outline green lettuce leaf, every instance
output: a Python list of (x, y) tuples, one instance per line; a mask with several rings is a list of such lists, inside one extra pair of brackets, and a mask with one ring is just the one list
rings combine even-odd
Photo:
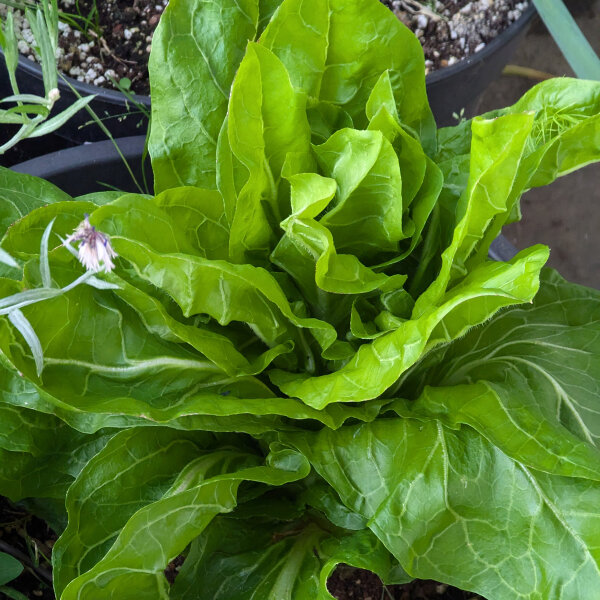
[(36, 208), (56, 202), (71, 200), (70, 196), (52, 184), (39, 178), (29, 175), (15, 172), (1, 166), (0, 171), (0, 239), (4, 236), (10, 225)]
[[(224, 439), (220, 448), (209, 433), (183, 435), (171, 430), (142, 428), (121, 432), (87, 465), (68, 492), (67, 499), (69, 525), (57, 543), (53, 554), (55, 586), (63, 600), (74, 598), (105, 598), (107, 593), (120, 593), (122, 597), (157, 599), (169, 597), (167, 582), (163, 572), (169, 562), (185, 549), (189, 542), (200, 534), (218, 514), (232, 511), (237, 502), (238, 489), (243, 481), (278, 486), (306, 477), (309, 468), (304, 458), (296, 452), (276, 447), (265, 460), (240, 444), (230, 447)], [(126, 496), (131, 502), (121, 502)]]
[(332, 373), (318, 377), (311, 377), (278, 371), (270, 371), (271, 380), (286, 394), (299, 397), (310, 406), (322, 408), (333, 402), (349, 402), (366, 400), (380, 396), (410, 367), (428, 350), (441, 343), (450, 341), (462, 335), (472, 326), (483, 322), (502, 307), (530, 301), (539, 288), (539, 272), (549, 255), (545, 247), (535, 247), (518, 255), (509, 263), (490, 263), (475, 270), (459, 285), (455, 287), (439, 305), (432, 307), (420, 317), (405, 321), (396, 329), (360, 347), (353, 358), (342, 368)]
[(56, 498), (62, 501), (68, 488), (90, 458), (100, 450), (112, 436), (111, 430), (102, 430), (93, 435), (85, 435), (69, 427), (56, 417), (30, 409), (2, 403), (0, 407), (0, 493), (14, 501), (18, 501), (27, 498)]
[(469, 427), (453, 430), (434, 419), (403, 419), (380, 419), (372, 424), (345, 427), (340, 430), (290, 436), (285, 438), (303, 452), (317, 472), (336, 490), (347, 507), (368, 519), (369, 527), (412, 577), (442, 581), (496, 600), (511, 600), (516, 597), (578, 599), (600, 584), (598, 547), (600, 483), (586, 479), (570, 478), (538, 472), (512, 459)]
[(380, 541), (368, 530), (351, 533), (324, 530), (314, 523), (277, 523), (263, 522), (249, 523), (236, 519), (235, 511), (231, 517), (219, 517), (195, 540), (172, 589), (171, 600), (191, 600), (209, 597), (215, 600), (238, 600), (258, 598), (269, 598), (281, 600), (328, 600), (333, 598), (326, 588), (327, 579), (339, 563), (370, 569), (378, 574), (387, 583), (395, 583), (407, 579)]
[(257, 44), (250, 44), (235, 78), (230, 97), (228, 120), (228, 137), (231, 149), (236, 158), (248, 169), (249, 177), (239, 193), (231, 226), (230, 251), (233, 262), (244, 262), (244, 256), (267, 255), (272, 247), (274, 234), (271, 224), (276, 224), (289, 213), (289, 201), (285, 196), (280, 198), (279, 185), (282, 169), (288, 153), (292, 153), (308, 167), (313, 163), (310, 154), (310, 130), (306, 114), (306, 97), (295, 90), (285, 67), (277, 57), (264, 47)]
[(425, 90), (423, 52), (414, 35), (384, 6), (370, 0), (361, 0), (350, 3), (339, 0), (285, 0), (275, 14), (259, 41), (280, 58), (290, 73), (294, 86), (306, 92), (310, 100), (319, 100), (342, 108), (359, 128), (366, 125), (365, 105), (371, 91), (384, 71), (388, 71), (401, 121), (419, 133), (425, 147), (434, 150), (434, 121), (426, 99)]
[(153, 38), (149, 69), (152, 101), (152, 126), (149, 141), (149, 151), (152, 159), (155, 192), (161, 192), (168, 188), (189, 185), (215, 189), (215, 162), (217, 138), (227, 111), (230, 86), (243, 56), (247, 41), (255, 38), (259, 15), (258, 0), (234, 0), (190, 1), (176, 0), (165, 9)]
[(464, 338), (431, 355), (402, 382), (397, 391), (408, 397), (418, 397), (417, 401), (400, 405), (398, 411), (409, 416), (434, 416), (450, 427), (471, 426), (513, 459), (537, 470), (559, 475), (600, 480), (600, 414), (598, 408), (600, 361), (600, 292), (567, 283), (549, 269), (544, 273), (542, 286), (532, 305), (505, 311), (480, 328), (468, 333)]

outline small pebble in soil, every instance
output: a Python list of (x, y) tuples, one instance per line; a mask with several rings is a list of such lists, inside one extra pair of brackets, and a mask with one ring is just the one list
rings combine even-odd
[[(408, 0), (380, 0), (397, 15), (399, 19), (413, 31), (419, 30), (423, 33), (419, 37), (423, 46), (426, 60), (426, 71), (428, 72), (451, 65), (480, 51), (503, 30), (520, 17), (530, 2), (513, 0), (438, 0), (415, 2)], [(416, 10), (420, 4), (423, 9)]]
[[(94, 5), (98, 8), (98, 27), (81, 31), (66, 23), (59, 22), (59, 46), (56, 57), (60, 71), (86, 83), (108, 87), (114, 87), (113, 81), (118, 83), (121, 78), (130, 79), (132, 91), (139, 94), (149, 94), (147, 66), (151, 45), (152, 35), (169, 0), (103, 0), (99, 2), (92, 0), (58, 0), (59, 10), (72, 15), (88, 16)], [(14, 11), (16, 33), (19, 39), (19, 52), (32, 60), (40, 60), (31, 46), (33, 34), (27, 20), (21, 12)], [(0, 16), (4, 16), (8, 8), (0, 4)]]

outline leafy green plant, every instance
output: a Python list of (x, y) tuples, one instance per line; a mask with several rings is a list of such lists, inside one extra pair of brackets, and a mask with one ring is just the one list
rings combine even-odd
[[(600, 387), (600, 292), (568, 283), (544, 266), (549, 249), (535, 245), (503, 263), (487, 259), (489, 247), (505, 223), (518, 219), (521, 194), (600, 158), (600, 83), (567, 79), (543, 82), (513, 106), (437, 131), (425, 94), (424, 60), (418, 40), (376, 0), (286, 0), (276, 9), (277, 1), (170, 2), (155, 35), (150, 60), (153, 117), (149, 143), (156, 195), (98, 192), (75, 199), (40, 179), (0, 169), (2, 247), (19, 265), (5, 265), (1, 298), (50, 288), (43, 301), (19, 307), (38, 337), (43, 359), (41, 372), (25, 339), (7, 319), (0, 320), (0, 491), (14, 501), (26, 499), (63, 533), (53, 549), (54, 585), (58, 599), (327, 599), (326, 580), (339, 562), (373, 570), (388, 584), (429, 577), (499, 600), (522, 598), (579, 600), (600, 587), (600, 472), (598, 402)], [(119, 254), (114, 272), (93, 276), (109, 285), (66, 287), (86, 274), (63, 241), (86, 215)], [(168, 562), (182, 554), (186, 559), (172, 587), (163, 574)]]

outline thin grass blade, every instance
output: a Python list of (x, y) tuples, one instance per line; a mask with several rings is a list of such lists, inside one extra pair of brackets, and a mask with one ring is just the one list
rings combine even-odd
[(48, 242), (55, 219), (53, 219), (48, 225), (45, 230), (41, 240), (40, 251), (40, 272), (42, 283), (45, 288), (52, 288), (52, 281), (49, 263)]
[(1, 248), (0, 249), (0, 262), (12, 267), (18, 268), (19, 266), (18, 264), (10, 254)]
[(81, 98), (75, 102), (61, 113), (44, 122), (43, 124), (36, 128), (34, 132), (29, 137), (33, 138), (42, 136), (53, 132), (59, 128), (64, 124), (77, 112), (88, 104), (96, 96), (94, 95), (82, 98)]
[(44, 365), (43, 350), (40, 341), (31, 324), (19, 309), (15, 309), (8, 313), (8, 319), (21, 334), (25, 340), (31, 351), (35, 362), (37, 375), (40, 376)]

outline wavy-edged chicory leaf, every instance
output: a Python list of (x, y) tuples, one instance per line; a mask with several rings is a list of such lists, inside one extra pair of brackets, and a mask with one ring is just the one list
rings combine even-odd
[(153, 123), (149, 140), (149, 150), (152, 161), (155, 191), (160, 192), (168, 188), (189, 185), (215, 189), (215, 162), (217, 138), (227, 111), (230, 87), (243, 56), (247, 41), (255, 38), (259, 15), (259, 0), (228, 0), (192, 1), (176, 0), (166, 8), (153, 37), (149, 68), (152, 99)]
[[(533, 87), (513, 106), (486, 113), (480, 117), (486, 119), (495, 119), (502, 116), (529, 113), (533, 115), (533, 125), (514, 179), (513, 187), (506, 203), (506, 209), (496, 215), (470, 263), (484, 261), (492, 242), (505, 224), (521, 219), (519, 201), (523, 192), (531, 188), (549, 184), (557, 178), (598, 160), (600, 156), (600, 90), (597, 82), (560, 78), (543, 82)], [(469, 155), (472, 137), (471, 132), (473, 121), (466, 121), (457, 126), (439, 130), (438, 137), (439, 146), (436, 162), (451, 166), (469, 159)], [(452, 192), (456, 197), (461, 193), (460, 187)]]
[[(472, 124), (473, 134), (471, 145), (471, 159), (468, 164), (469, 176), (462, 194), (457, 198), (452, 187), (447, 194), (448, 186), (439, 198), (440, 208), (444, 215), (439, 234), (441, 244), (447, 244), (441, 255), (441, 266), (435, 280), (416, 301), (415, 316), (440, 300), (452, 279), (463, 277), (469, 271), (463, 266), (496, 214), (507, 212), (507, 203), (533, 122), (533, 116), (529, 114), (514, 114), (491, 120), (475, 119)], [(442, 164), (442, 171), (448, 180), (448, 174), (456, 170), (456, 165), (450, 160)]]
[(265, 269), (248, 264), (237, 265), (224, 261), (212, 261), (184, 254), (159, 254), (138, 241), (115, 238), (114, 246), (120, 254), (134, 265), (139, 276), (161, 288), (174, 298), (186, 316), (208, 314), (223, 326), (233, 321), (248, 323), (255, 335), (270, 347), (281, 343), (292, 342), (300, 347), (297, 328), (305, 329), (315, 337), (325, 352), (337, 339), (337, 334), (329, 323), (313, 318), (306, 318), (296, 315), (285, 294), (272, 274)]
[[(598, 587), (597, 337), (596, 295), (547, 278), (538, 293), (538, 277), (548, 249), (534, 246), (506, 264), (487, 261), (487, 247), (503, 223), (516, 217), (521, 192), (598, 158), (597, 83), (558, 82), (538, 87), (518, 105), (440, 132), (437, 155), (432, 118), (425, 99), (423, 57), (417, 41), (378, 0), (284, 0), (277, 10), (273, 0), (171, 0), (156, 35), (151, 59), (154, 123), (151, 142), (158, 195), (105, 193), (41, 205), (35, 179), (12, 185), (19, 200), (33, 186), (3, 244), (24, 265), (0, 281), (0, 305), (17, 297), (48, 361), (38, 377), (32, 353), (8, 319), (0, 315), (0, 412), (7, 417), (0, 427), (0, 488), (38, 508), (45, 500), (58, 523), (66, 486), (70, 523), (54, 554), (60, 600), (108, 597), (163, 598), (197, 593), (223, 598), (327, 598), (326, 577), (339, 561), (377, 570), (388, 582), (427, 576), (502, 600), (516, 597), (578, 599)], [(71, 249), (39, 243), (50, 221), (64, 237), (85, 213), (119, 253), (113, 273), (96, 276), (102, 285), (72, 287), (83, 271)], [(175, 586), (169, 589), (162, 570), (193, 543)], [(44, 424), (54, 424), (59, 442), (54, 448)]]
[(309, 521), (285, 523), (258, 522), (252, 523), (240, 521), (233, 512), (232, 517), (219, 517), (195, 540), (172, 589), (171, 596), (173, 600), (209, 598), (216, 600), (250, 600), (254, 598), (270, 598), (280, 600), (328, 600), (333, 598), (326, 588), (327, 579), (339, 563), (368, 569), (376, 573), (387, 583), (398, 583), (403, 577), (400, 569), (383, 545), (369, 530), (350, 532), (339, 530), (328, 531)]
[[(65, 582), (71, 579), (60, 596), (64, 600), (75, 598), (103, 598), (117, 590), (122, 597), (157, 599), (168, 598), (168, 585), (163, 571), (170, 562), (221, 513), (231, 512), (237, 504), (238, 489), (241, 483), (247, 481), (270, 486), (279, 486), (304, 478), (310, 468), (301, 454), (284, 448), (274, 448), (266, 458), (253, 453), (242, 444), (228, 448), (227, 440), (202, 448), (193, 443), (192, 433), (181, 437), (191, 453), (175, 470), (168, 459), (164, 461), (163, 485), (153, 485), (155, 469), (151, 458), (146, 451), (148, 445), (166, 456), (172, 444), (177, 444), (177, 432), (144, 428), (121, 433), (87, 465), (69, 491), (67, 502), (70, 523), (58, 542), (55, 557), (55, 586), (61, 591)], [(120, 474), (129, 467), (139, 469), (141, 478), (128, 482), (126, 477), (113, 477), (107, 471), (107, 459)], [(127, 488), (135, 504), (125, 509), (119, 504), (107, 503), (105, 498), (118, 497)], [(87, 513), (100, 520), (87, 520), (90, 535), (82, 541), (79, 525)], [(201, 446), (210, 434), (198, 434)], [(166, 436), (168, 441), (161, 440), (160, 435)]]
[(229, 102), (228, 123), (228, 138), (233, 156), (248, 169), (248, 178), (238, 195), (231, 227), (230, 252), (233, 261), (242, 263), (245, 256), (267, 255), (272, 248), (275, 234), (273, 227), (289, 213), (289, 201), (279, 188), (282, 169), (288, 153), (294, 153), (297, 158), (301, 156), (307, 169), (314, 163), (310, 151), (310, 129), (306, 114), (306, 97), (294, 89), (286, 68), (277, 57), (266, 48), (258, 44), (250, 43), (234, 80)]
[(365, 0), (349, 3), (342, 0), (284, 0), (261, 37), (260, 42), (276, 54), (286, 66), (296, 87), (305, 91), (310, 99), (319, 100), (338, 106), (346, 112), (358, 128), (366, 125), (365, 105), (368, 97), (382, 73), (388, 69), (400, 120), (419, 133), (424, 146), (433, 151), (434, 146), (434, 121), (426, 99), (425, 89), (423, 52), (412, 33), (388, 10), (380, 3)]
[(450, 341), (463, 334), (472, 326), (484, 322), (502, 307), (530, 301), (539, 288), (539, 272), (548, 258), (548, 250), (544, 247), (534, 247), (522, 252), (509, 263), (489, 263), (475, 270), (453, 289), (439, 306), (433, 306), (422, 316), (405, 321), (397, 329), (379, 337), (369, 344), (362, 345), (351, 360), (338, 371), (318, 377), (311, 377), (278, 371), (270, 371), (271, 380), (286, 394), (299, 397), (310, 406), (322, 408), (333, 402), (347, 402), (360, 401), (378, 397), (426, 352), (437, 344)]
[(344, 129), (337, 132), (323, 144), (315, 147), (315, 152), (323, 174), (335, 180), (338, 186), (337, 192), (331, 207), (318, 221), (330, 231), (338, 250), (351, 253), (360, 258), (367, 258), (387, 252), (397, 253), (399, 241), (411, 235), (412, 231), (405, 231), (406, 226), (403, 222), (404, 208), (402, 194), (402, 179), (399, 162), (391, 144), (379, 131), (360, 131), (352, 129)]
[(465, 337), (433, 353), (398, 386), (398, 394), (416, 398), (415, 402), (403, 403), (399, 413), (409, 416), (434, 416), (450, 427), (469, 425), (515, 460), (537, 470), (560, 475), (600, 480), (600, 411), (598, 407), (599, 386), (596, 375), (600, 372), (600, 292), (567, 283), (554, 272), (543, 271), (542, 285), (532, 304), (513, 308), (498, 315), (482, 327), (469, 332)]
[(339, 301), (339, 294), (362, 294), (379, 289), (386, 291), (401, 288), (407, 277), (399, 274), (389, 276), (384, 273), (378, 273), (367, 267), (353, 254), (337, 254), (330, 228), (313, 219), (329, 206), (338, 188), (336, 181), (313, 173), (300, 173), (289, 177), (291, 192), (291, 215), (280, 224), (285, 233), (271, 255), (271, 261), (285, 270), (297, 281), (316, 314), (331, 317), (331, 304)]
[(89, 459), (103, 447), (113, 434), (109, 429), (102, 430), (92, 435), (83, 434), (71, 428), (53, 415), (41, 413), (33, 409), (0, 403), (0, 493), (14, 501), (18, 501), (27, 498), (53, 498), (62, 500), (68, 488)]
[[(186, 429), (201, 428), (247, 432), (256, 434), (295, 426), (283, 422), (282, 417), (300, 420), (315, 420), (337, 429), (347, 418), (374, 419), (385, 400), (347, 411), (335, 408), (319, 412), (292, 398), (279, 398), (259, 380), (242, 374), (262, 369), (285, 348), (267, 351), (252, 364), (239, 352), (237, 364), (229, 339), (178, 321), (169, 315), (161, 302), (122, 280), (118, 291), (108, 292), (80, 286), (64, 296), (45, 301), (41, 312), (35, 304), (27, 311), (41, 342), (45, 358), (45, 368), (40, 381), (35, 375), (33, 362), (26, 349), (7, 325), (0, 327), (1, 348), (4, 354), (22, 374), (2, 369), (2, 394), (14, 406), (31, 406), (38, 410), (54, 414), (82, 431), (95, 431), (101, 427), (126, 427), (135, 424), (169, 423), (175, 427)], [(60, 263), (52, 261), (53, 272), (60, 278), (73, 272)], [(213, 357), (211, 361), (193, 349), (201, 349)], [(203, 385), (200, 377), (202, 372), (208, 377)], [(230, 374), (216, 365), (221, 361)]]
[(287, 439), (304, 453), (317, 472), (336, 490), (347, 507), (368, 519), (370, 528), (412, 577), (442, 581), (496, 600), (514, 600), (515, 596), (577, 600), (600, 584), (598, 511), (594, 504), (600, 499), (600, 484), (595, 481), (564, 477), (538, 472), (510, 458), (471, 428), (448, 429), (436, 419), (380, 419), (372, 424), (345, 427), (336, 432), (305, 433)]
[(49, 182), (31, 175), (16, 172), (2, 167), (0, 171), (0, 239), (4, 236), (10, 225), (36, 208), (56, 202), (71, 200), (70, 196)]

